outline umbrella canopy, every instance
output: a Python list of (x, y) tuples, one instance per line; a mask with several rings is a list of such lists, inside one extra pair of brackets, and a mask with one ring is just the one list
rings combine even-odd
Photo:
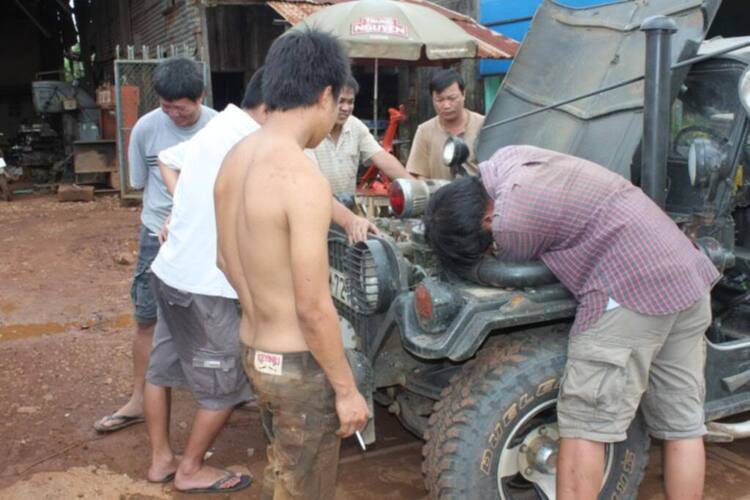
[(476, 40), (470, 36), (449, 19), (433, 9), (411, 3), (389, 0), (357, 0), (337, 4), (327, 7), (308, 17), (293, 29), (313, 28), (331, 33), (340, 38), (351, 58), (381, 59), (417, 61), (423, 58), (423, 52), (428, 60), (451, 60), (475, 57), (477, 48)]

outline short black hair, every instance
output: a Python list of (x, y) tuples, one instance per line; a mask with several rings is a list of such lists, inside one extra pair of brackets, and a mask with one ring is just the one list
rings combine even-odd
[(481, 180), (476, 177), (462, 177), (439, 189), (431, 196), (424, 216), (425, 236), (430, 246), (444, 267), (460, 274), (464, 273), (480, 260), (492, 242), (492, 233), (482, 229), (482, 223), (487, 205), (490, 198)]
[(345, 84), (344, 85), (345, 88), (348, 88), (352, 90), (355, 96), (359, 93), (360, 88), (358, 83), (356, 79), (351, 75), (347, 79)]
[(285, 111), (296, 108), (313, 106), (326, 87), (330, 86), (335, 100), (339, 97), (342, 88), (350, 75), (350, 63), (342, 45), (333, 35), (309, 28), (299, 30), (293, 29), (276, 39), (267, 53), (262, 88), (264, 99), (268, 111)]
[(430, 94), (437, 92), (440, 93), (455, 83), (458, 83), (459, 88), (463, 93), (465, 86), (464, 78), (454, 69), (445, 69), (439, 71), (434, 74), (430, 82), (429, 87)]
[(173, 57), (159, 64), (155, 70), (153, 76), (153, 84), (155, 92), (162, 98), (168, 101), (173, 101), (185, 98), (196, 101), (203, 95), (204, 89), (204, 81), (202, 67), (194, 61), (185, 57)]
[(264, 66), (257, 69), (247, 84), (246, 89), (241, 104), (241, 108), (248, 110), (254, 109), (264, 103), (262, 91), (262, 80), (264, 72)]

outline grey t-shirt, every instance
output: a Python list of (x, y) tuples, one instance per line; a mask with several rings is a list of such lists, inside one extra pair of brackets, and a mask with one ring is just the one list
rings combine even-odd
[(136, 189), (143, 188), (143, 208), (141, 214), (141, 221), (151, 232), (158, 233), (171, 210), (172, 198), (163, 182), (157, 162), (159, 152), (189, 139), (209, 122), (218, 112), (206, 106), (202, 106), (199, 120), (190, 127), (178, 127), (159, 107), (141, 117), (136, 123), (131, 133), (128, 151), (129, 181), (131, 186)]

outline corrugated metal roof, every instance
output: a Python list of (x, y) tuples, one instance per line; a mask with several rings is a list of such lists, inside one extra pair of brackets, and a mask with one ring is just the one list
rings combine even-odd
[(333, 4), (335, 2), (329, 2), (325, 4), (314, 2), (306, 2), (276, 1), (269, 1), (268, 4), (285, 19), (289, 21), (292, 24), (296, 24), (310, 15), (316, 12), (325, 6)]
[[(457, 24), (478, 42), (477, 51), (477, 57), (488, 59), (505, 59), (512, 58), (520, 45), (517, 41), (495, 32), (483, 26), (472, 18), (461, 14), (426, 0), (401, 0), (425, 6), (441, 13)], [(292, 24), (297, 24), (310, 15), (325, 7), (350, 0), (290, 0), (282, 1), (273, 0), (265, 2)]]

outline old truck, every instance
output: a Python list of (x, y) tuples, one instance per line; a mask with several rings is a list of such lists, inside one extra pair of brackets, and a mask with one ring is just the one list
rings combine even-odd
[[(750, 39), (703, 40), (719, 5), (719, 0), (672, 0), (624, 1), (601, 7), (574, 10), (550, 0), (543, 3), (490, 111), (476, 146), (480, 161), (489, 158), (497, 148), (510, 144), (531, 144), (583, 157), (604, 165), (641, 186), (707, 254), (724, 275), (712, 292), (714, 320), (706, 335), (707, 348), (705, 416), (711, 440), (728, 441), (750, 435), (750, 421), (727, 423), (721, 420), (750, 410), (750, 182), (747, 178), (749, 117), (744, 105), (750, 98)], [(469, 275), (459, 277), (440, 267), (425, 242), (419, 211), (438, 182), (396, 184), (392, 201), (393, 209), (406, 217), (377, 219), (382, 235), (350, 247), (342, 233), (333, 229), (329, 235), (330, 285), (345, 337), (357, 349), (371, 373), (373, 398), (398, 416), (403, 425), (425, 440), (423, 471), (431, 499), (554, 498), (558, 442), (555, 403), (566, 355), (567, 333), (577, 306), (571, 294), (538, 262), (508, 265), (487, 258)], [(626, 441), (606, 446), (606, 469), (600, 498), (635, 498), (648, 459), (649, 439), (640, 416), (630, 427)]]

